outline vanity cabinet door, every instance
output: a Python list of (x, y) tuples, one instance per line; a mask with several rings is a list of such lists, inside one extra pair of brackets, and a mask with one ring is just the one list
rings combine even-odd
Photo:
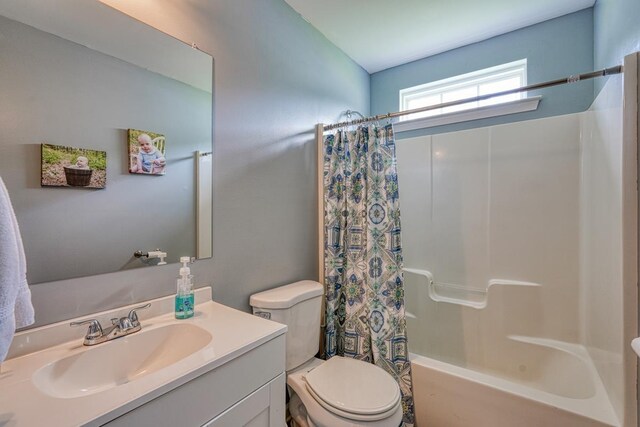
[(283, 427), (285, 418), (285, 407), (283, 398), (285, 391), (285, 374), (282, 374), (239, 402), (203, 426), (204, 427)]

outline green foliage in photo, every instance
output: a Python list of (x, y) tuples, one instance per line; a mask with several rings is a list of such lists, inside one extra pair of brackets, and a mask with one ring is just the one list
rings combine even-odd
[(106, 170), (107, 163), (106, 156), (106, 152), (94, 150), (46, 144), (42, 144), (42, 161), (43, 165), (48, 164), (56, 164), (71, 165), (75, 164), (78, 157), (83, 156), (88, 159), (88, 164), (90, 169), (102, 170)]

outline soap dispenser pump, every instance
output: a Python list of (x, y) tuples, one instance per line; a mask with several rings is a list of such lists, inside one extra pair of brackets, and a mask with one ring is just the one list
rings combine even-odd
[(177, 292), (175, 298), (175, 319), (186, 319), (194, 316), (194, 298), (193, 285), (192, 281), (193, 277), (190, 273), (190, 269), (187, 264), (191, 261), (190, 257), (181, 257), (180, 260), (182, 266), (179, 271), (179, 276), (177, 279)]

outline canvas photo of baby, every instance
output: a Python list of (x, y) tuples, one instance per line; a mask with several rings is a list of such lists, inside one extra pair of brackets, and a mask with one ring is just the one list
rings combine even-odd
[(154, 132), (132, 129), (128, 129), (128, 136), (129, 158), (129, 172), (137, 174), (158, 175), (164, 175), (166, 166), (165, 149), (165, 136)]
[(98, 189), (106, 188), (107, 170), (107, 153), (103, 151), (42, 143), (41, 148), (41, 186), (46, 187), (60, 187)]

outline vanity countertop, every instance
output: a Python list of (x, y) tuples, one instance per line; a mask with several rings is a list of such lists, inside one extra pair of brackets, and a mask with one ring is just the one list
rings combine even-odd
[[(194, 318), (176, 321), (172, 312), (147, 318), (141, 315), (142, 330), (135, 334), (92, 347), (82, 346), (84, 329), (74, 331), (75, 339), (52, 346), (35, 350), (9, 359), (2, 363), (0, 375), (0, 423), (3, 427), (101, 425), (183, 384), (236, 358), (285, 333), (286, 326), (221, 305), (210, 300), (210, 288), (197, 294), (197, 303)], [(55, 397), (41, 391), (32, 380), (34, 373), (43, 367), (56, 361), (101, 346), (108, 346), (120, 340), (134, 339), (135, 335), (174, 324), (190, 324), (206, 330), (213, 337), (208, 344), (186, 357), (168, 366), (130, 381), (96, 393), (70, 398)], [(18, 333), (14, 342), (17, 346), (27, 346), (48, 330), (68, 331), (68, 321), (57, 324)], [(173, 297), (166, 297), (151, 301), (152, 305), (168, 307)], [(110, 311), (101, 316), (113, 315)]]

